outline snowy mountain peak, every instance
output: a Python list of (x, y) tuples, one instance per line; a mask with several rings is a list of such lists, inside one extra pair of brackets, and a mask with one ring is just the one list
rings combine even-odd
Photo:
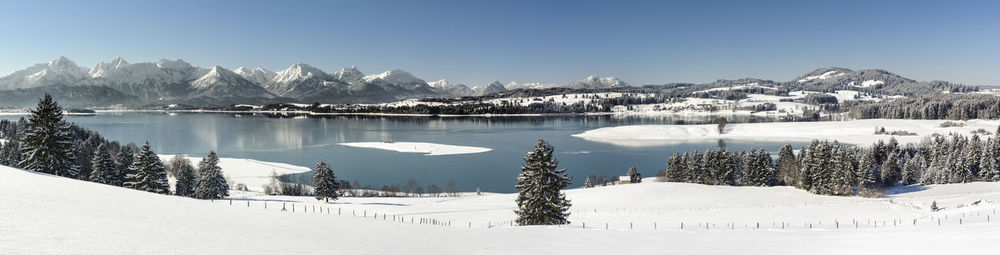
[(347, 67), (343, 68), (339, 71), (334, 74), (335, 78), (344, 81), (351, 81), (359, 79), (365, 75), (360, 71), (358, 70), (356, 66)]
[(162, 59), (156, 62), (156, 64), (158, 68), (165, 69), (180, 70), (193, 68), (193, 66), (186, 62), (181, 59), (173, 60)]
[(582, 80), (575, 83), (569, 85), (569, 87), (576, 88), (605, 88), (620, 87), (627, 86), (627, 83), (618, 79), (614, 77), (599, 77), (595, 75), (591, 75)]
[(244, 78), (258, 84), (263, 84), (269, 82), (274, 79), (277, 75), (277, 73), (268, 70), (261, 67), (257, 67), (254, 69), (249, 69), (241, 67), (233, 71), (238, 74)]
[(191, 83), (196, 88), (203, 88), (211, 86), (216, 85), (216, 83), (225, 82), (229, 83), (234, 82), (239, 82), (242, 80), (246, 80), (242, 76), (230, 70), (224, 68), (220, 66), (215, 66), (209, 70), (209, 72), (197, 80)]
[(401, 84), (424, 83), (426, 82), (405, 71), (398, 69), (394, 69), (382, 73), (365, 76), (363, 78), (366, 82), (382, 81), (390, 83)]
[(488, 84), (483, 87), (480, 93), (481, 95), (485, 95), (495, 93), (507, 91), (507, 87), (504, 84), (497, 80), (492, 82)]
[(108, 62), (99, 62), (89, 73), (91, 77), (103, 77), (108, 76), (112, 72), (122, 69), (130, 64), (121, 57), (116, 56)]
[(12, 73), (4, 77), (0, 78), (0, 89), (14, 89), (29, 88), (52, 85), (73, 85), (89, 77), (88, 73), (66, 57), (59, 57), (47, 63), (41, 63)]
[(312, 77), (325, 77), (329, 75), (317, 68), (311, 66), (307, 64), (297, 63), (292, 65), (288, 68), (282, 71), (277, 73), (276, 77), (274, 78), (274, 82), (281, 83), (286, 83), (298, 80), (303, 80)]

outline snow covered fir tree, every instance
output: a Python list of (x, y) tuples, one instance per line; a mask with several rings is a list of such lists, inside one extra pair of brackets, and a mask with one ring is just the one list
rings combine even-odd
[(631, 183), (641, 183), (642, 179), (642, 177), (635, 166), (631, 166), (627, 172), (626, 174), (629, 178)]
[(229, 196), (229, 187), (220, 167), (219, 166), (219, 160), (215, 152), (212, 151), (198, 163), (198, 173), (199, 175), (196, 189), (195, 190), (195, 197), (201, 199), (214, 199), (223, 198)]
[(167, 167), (168, 173), (172, 173), (176, 180), (174, 192), (176, 196), (195, 197), (195, 189), (197, 185), (197, 176), (194, 167), (189, 159), (181, 155), (176, 155), (168, 161)]
[(63, 109), (46, 93), (38, 103), (36, 108), (32, 110), (27, 123), (27, 130), (21, 140), (21, 160), (18, 164), (21, 168), (65, 177), (76, 178), (81, 166), (75, 164), (76, 158), (73, 149), (73, 141), (71, 137), (69, 126), (63, 119)]
[(323, 161), (319, 161), (314, 172), (313, 181), (315, 186), (314, 189), (316, 200), (322, 200), (328, 203), (330, 199), (336, 200), (338, 196), (339, 183), (331, 167)]
[(167, 172), (162, 162), (156, 154), (152, 150), (150, 145), (147, 141), (135, 155), (132, 164), (129, 168), (131, 174), (128, 178), (127, 182), (129, 187), (139, 190), (163, 194), (169, 194), (169, 186)]
[(532, 150), (523, 157), (525, 162), (522, 166), (522, 171), (518, 177), (516, 188), (521, 190), (515, 200), (518, 206), (516, 223), (520, 225), (551, 225), (570, 224), (567, 218), (571, 203), (560, 190), (573, 182), (565, 173), (566, 169), (558, 169), (558, 160), (553, 157), (554, 147), (540, 138)]
[(92, 163), (91, 172), (89, 178), (90, 181), (105, 184), (114, 185), (114, 183), (118, 183), (116, 179), (120, 176), (119, 170), (107, 147), (105, 144), (100, 144), (94, 153)]

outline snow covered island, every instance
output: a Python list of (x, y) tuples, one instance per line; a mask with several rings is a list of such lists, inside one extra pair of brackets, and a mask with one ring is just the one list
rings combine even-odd
[(394, 151), (408, 153), (423, 153), (429, 156), (467, 154), (488, 152), (492, 150), (491, 148), (451, 145), (430, 143), (412, 142), (356, 142), (352, 143), (340, 143), (340, 145), (362, 148), (369, 148)]

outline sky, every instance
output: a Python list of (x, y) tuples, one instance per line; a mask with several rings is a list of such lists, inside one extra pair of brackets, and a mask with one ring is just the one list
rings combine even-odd
[(971, 85), (1000, 85), (1000, 1), (592, 1), (519, 1), (515, 0), (403, 1), (20, 1), (0, 0), (0, 75), (64, 56), (87, 68), (119, 55), (131, 63), (180, 58), (197, 66), (256, 67), (279, 71), (295, 63), (306, 63), (331, 72), (354, 65), (367, 74), (402, 68), (427, 81), (445, 78), (453, 82), (479, 86), (494, 80), (528, 82), (570, 82), (592, 75), (617, 77), (634, 85), (711, 81), (752, 77), (784, 82), (821, 67), (844, 67), (854, 69), (883, 69), (917, 80), (943, 80)]

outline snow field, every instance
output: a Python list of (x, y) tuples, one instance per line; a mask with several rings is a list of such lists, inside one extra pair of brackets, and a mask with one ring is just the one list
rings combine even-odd
[[(219, 158), (219, 165), (222, 169), (223, 175), (228, 177), (232, 183), (228, 183), (232, 188), (238, 183), (245, 184), (250, 191), (259, 192), (263, 192), (263, 185), (269, 184), (272, 171), (280, 175), (308, 172), (310, 168), (306, 167), (274, 162), (267, 162), (250, 159), (236, 158)], [(191, 161), (193, 167), (197, 169), (197, 165), (202, 157), (198, 157), (184, 156)], [(176, 155), (158, 155), (165, 164)], [(175, 180), (170, 178), (171, 189)]]
[[(266, 197), (243, 192), (232, 200), (209, 201), (155, 194), (42, 174), (0, 166), (0, 231), (0, 246), (9, 254), (130, 254), (227, 253), (263, 254), (284, 253), (307, 254), (470, 254), (604, 254), (624, 252), (646, 254), (763, 252), (781, 254), (841, 254), (846, 252), (927, 254), (988, 253), (1000, 247), (995, 241), (1000, 227), (992, 217), (990, 223), (979, 220), (985, 215), (994, 216), (1000, 194), (999, 183), (973, 183), (901, 188), (880, 199), (820, 196), (785, 187), (731, 187), (673, 183), (659, 183), (648, 177), (643, 183), (564, 191), (573, 204), (570, 226), (512, 227), (503, 223), (513, 218), (514, 194), (464, 194), (460, 197), (418, 198), (343, 198), (327, 205), (309, 197)], [(843, 227), (856, 215), (861, 223), (887, 222), (856, 229)], [(763, 220), (782, 218), (789, 225), (782, 229)], [(923, 206), (935, 200), (943, 209), (935, 213)], [(833, 218), (840, 220), (841, 228), (834, 227)], [(681, 231), (678, 221), (685, 221), (686, 227)], [(912, 226), (912, 217), (918, 218), (918, 225)], [(761, 230), (756, 230), (756, 221), (762, 222)], [(286, 211), (280, 211), (280, 204), (285, 203)], [(318, 211), (329, 207), (328, 214)], [(437, 224), (425, 223), (434, 218)]]
[(351, 147), (366, 148), (394, 151), (406, 153), (423, 153), (429, 156), (451, 155), (462, 154), (481, 153), (493, 150), (490, 148), (467, 146), (462, 146), (432, 143), (410, 142), (354, 142), (352, 143), (339, 143), (342, 145)]
[[(892, 136), (901, 144), (921, 142), (925, 137), (934, 134), (947, 135), (952, 132), (969, 136), (972, 131), (979, 129), (994, 131), (1000, 123), (998, 120), (973, 120), (952, 122), (963, 122), (966, 126), (942, 128), (940, 124), (948, 120), (909, 120), (871, 119), (864, 120), (809, 122), (744, 123), (728, 124), (723, 134), (718, 134), (717, 125), (638, 125), (610, 127), (589, 130), (573, 136), (592, 141), (632, 147), (652, 146), (721, 139), (752, 141), (785, 142), (808, 142), (814, 139), (836, 141), (850, 144), (867, 145), (880, 140), (887, 140)], [(888, 131), (903, 131), (916, 132), (916, 136), (877, 135), (873, 133), (877, 127), (883, 127)]]

